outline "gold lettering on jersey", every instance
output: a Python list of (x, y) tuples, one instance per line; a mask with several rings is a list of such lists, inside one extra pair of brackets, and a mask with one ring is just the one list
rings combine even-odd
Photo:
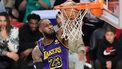
[(62, 51), (60, 47), (58, 47), (53, 49), (52, 49), (48, 51), (44, 51), (44, 60), (48, 58), (50, 56), (57, 53), (61, 53)]

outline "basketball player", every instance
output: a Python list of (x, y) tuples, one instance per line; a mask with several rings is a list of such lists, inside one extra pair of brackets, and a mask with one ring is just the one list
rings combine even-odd
[(39, 27), (40, 33), (41, 31), (43, 35), (43, 39), (42, 37), (38, 42), (38, 44), (33, 51), (32, 56), (34, 60), (35, 64), (37, 62), (42, 62), (43, 66), (43, 69), (68, 69), (68, 49), (66, 48), (67, 46), (67, 41), (64, 40), (60, 38), (61, 34), (61, 32), (60, 34), (61, 30), (59, 30), (56, 32), (54, 32), (53, 26), (49, 20), (48, 19), (44, 19), (39, 22)]

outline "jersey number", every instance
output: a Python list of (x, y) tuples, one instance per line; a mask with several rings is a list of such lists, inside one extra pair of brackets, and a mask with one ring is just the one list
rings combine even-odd
[(50, 62), (50, 69), (54, 69), (62, 67), (62, 61), (61, 57), (57, 56), (53, 57), (55, 58), (50, 58), (49, 57), (48, 62)]

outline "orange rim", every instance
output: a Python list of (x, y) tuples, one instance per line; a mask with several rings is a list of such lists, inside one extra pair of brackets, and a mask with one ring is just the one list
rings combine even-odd
[(93, 15), (98, 16), (102, 15), (103, 11), (102, 9), (104, 4), (103, 1), (104, 0), (97, 0), (96, 2), (86, 3), (78, 3), (78, 5), (72, 6), (63, 6), (63, 4), (56, 6), (55, 5), (55, 9), (60, 9), (58, 10), (63, 9), (74, 9), (79, 10), (86, 9), (90, 9)]

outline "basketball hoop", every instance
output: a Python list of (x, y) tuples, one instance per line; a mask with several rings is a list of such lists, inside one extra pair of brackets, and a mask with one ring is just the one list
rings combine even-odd
[[(79, 13), (79, 17), (75, 17), (77, 18), (71, 20), (69, 17), (67, 20), (62, 20), (63, 22), (61, 27), (63, 30), (62, 38), (68, 39), (72, 41), (75, 40), (80, 40), (78, 39), (82, 38), (83, 33), (82, 32), (82, 26), (83, 22), (82, 21), (84, 17), (87, 12), (87, 10), (82, 10), (81, 12), (79, 11), (78, 15)], [(81, 15), (81, 13), (82, 13), (82, 14)]]
[(97, 2), (85, 3), (76, 3), (72, 1), (67, 1), (64, 3), (60, 5), (54, 7), (57, 9), (59, 9), (62, 14), (61, 18), (62, 24), (61, 28), (63, 29), (63, 33), (62, 38), (64, 38), (72, 41), (74, 40), (78, 40), (82, 38), (83, 32), (82, 34), (82, 29), (83, 19), (86, 14), (88, 9), (90, 9), (93, 15), (98, 16), (102, 15), (103, 10), (102, 12), (103, 3), (102, 0), (98, 0)]

